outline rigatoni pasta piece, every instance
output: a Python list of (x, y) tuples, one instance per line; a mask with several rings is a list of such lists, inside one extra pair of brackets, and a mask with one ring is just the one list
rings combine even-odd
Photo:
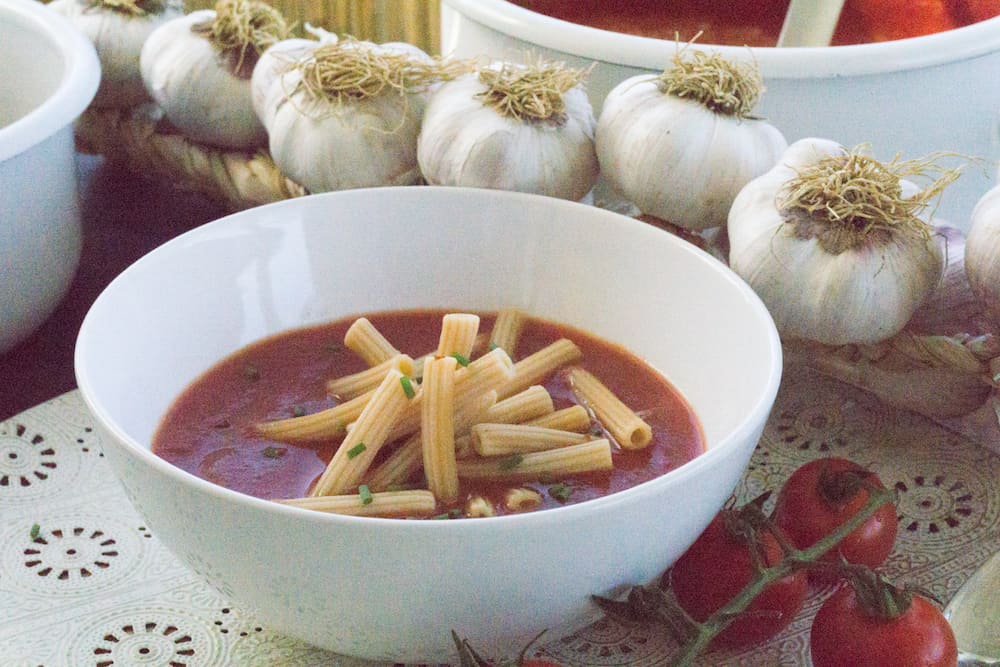
[(491, 349), (498, 347), (505, 350), (513, 359), (525, 320), (523, 312), (515, 308), (506, 308), (499, 311), (491, 331), (489, 343)]
[(436, 356), (443, 356), (458, 355), (467, 361), (471, 358), (479, 327), (480, 319), (478, 315), (463, 313), (448, 313), (442, 319), (442, 324)]
[(523, 424), (582, 433), (589, 431), (592, 421), (590, 413), (582, 406), (577, 404), (527, 420)]
[(522, 512), (531, 511), (539, 508), (543, 503), (543, 498), (539, 492), (533, 489), (522, 487), (514, 487), (507, 490), (504, 495), (504, 505), (507, 510), (514, 512)]
[(422, 385), (423, 400), (421, 407), (421, 434), (423, 467), (429, 490), (443, 503), (450, 504), (457, 500), (459, 488), (456, 466), (454, 442), (454, 378), (457, 360), (449, 356), (433, 359), (425, 364)]
[(372, 390), (343, 403), (327, 409), (298, 417), (255, 423), (255, 431), (266, 438), (283, 442), (310, 442), (338, 438), (345, 434), (347, 425), (353, 422), (358, 418), (374, 391)]
[(535, 480), (545, 477), (557, 477), (597, 471), (606, 471), (613, 468), (610, 440), (602, 438), (571, 446), (546, 451), (492, 458), (459, 461), (457, 466), (460, 479), (500, 481), (520, 481)]
[(368, 493), (344, 494), (316, 497), (286, 499), (275, 501), (284, 504), (322, 512), (358, 516), (381, 517), (419, 517), (433, 515), (437, 506), (435, 496), (428, 490), (405, 490)]
[(582, 357), (582, 353), (578, 346), (568, 339), (562, 338), (520, 360), (514, 364), (514, 377), (498, 389), (499, 400), (503, 400), (521, 391), (534, 384), (538, 383), (551, 373), (563, 366), (577, 361)]
[(501, 456), (511, 454), (544, 451), (583, 443), (593, 439), (589, 434), (583, 434), (574, 432), (520, 424), (480, 423), (471, 428), (473, 449), (481, 456)]
[[(381, 490), (405, 483), (413, 478), (423, 468), (422, 443), (420, 431), (409, 437), (398, 447), (379, 465), (366, 476), (367, 483), (373, 489)], [(496, 402), (496, 392), (492, 391), (476, 397), (467, 397), (460, 402), (455, 413), (455, 433), (466, 433), (472, 424), (478, 422), (484, 412)]]
[(390, 369), (341, 443), (309, 495), (313, 497), (328, 495), (337, 495), (358, 487), (364, 474), (370, 466), (375, 456), (386, 441), (395, 424), (405, 411), (412, 398), (404, 387), (403, 378), (408, 377), (396, 369)]
[(652, 428), (630, 408), (621, 401), (600, 379), (582, 368), (575, 368), (570, 371), (568, 376), (572, 390), (577, 397), (592, 410), (597, 418), (622, 447), (628, 449), (640, 449), (648, 446), (652, 439)]
[(385, 361), (400, 354), (399, 350), (379, 332), (377, 328), (366, 318), (360, 317), (355, 320), (345, 333), (344, 340), (344, 345), (363, 359), (370, 367), (379, 365)]
[(526, 389), (497, 403), (487, 411), (483, 421), (495, 423), (518, 423), (553, 413), (555, 409), (551, 395), (543, 385), (532, 385)]
[(326, 389), (329, 395), (348, 399), (373, 390), (382, 380), (389, 369), (396, 369), (408, 376), (413, 374), (413, 359), (406, 354), (397, 354), (376, 365), (362, 371), (333, 379), (327, 382)]
[(468, 499), (465, 504), (464, 511), (465, 516), (469, 518), (476, 518), (491, 517), (496, 515), (495, 509), (492, 503), (486, 498), (480, 495), (475, 495)]

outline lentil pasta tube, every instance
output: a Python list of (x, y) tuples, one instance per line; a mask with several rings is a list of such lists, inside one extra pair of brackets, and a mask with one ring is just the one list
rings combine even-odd
[(496, 456), (549, 450), (582, 443), (593, 439), (591, 435), (555, 429), (519, 424), (505, 424), (483, 423), (471, 428), (473, 449), (481, 456)]
[(421, 408), (421, 435), (423, 466), (428, 488), (441, 502), (451, 503), (458, 499), (459, 485), (456, 467), (454, 437), (454, 377), (457, 360), (453, 357), (441, 357), (425, 363), (422, 387), (423, 397)]
[(626, 405), (607, 387), (596, 376), (581, 368), (573, 368), (569, 374), (570, 384), (575, 395), (592, 410), (597, 418), (614, 437), (620, 446), (627, 449), (640, 449), (646, 447), (652, 440), (652, 428)]
[(355, 320), (345, 333), (344, 338), (344, 345), (358, 355), (370, 366), (376, 366), (387, 360), (400, 354), (393, 344), (385, 338), (383, 334), (366, 318), (360, 317)]
[(558, 477), (590, 472), (611, 470), (613, 466), (610, 441), (602, 438), (576, 445), (539, 452), (514, 455), (506, 457), (494, 457), (459, 461), (457, 466), (460, 479), (500, 481), (520, 481), (535, 480), (545, 477)]
[(461, 313), (449, 313), (442, 318), (442, 324), (437, 352), (438, 356), (458, 355), (467, 360), (471, 357), (478, 332), (480, 319), (477, 315)]
[(257, 423), (254, 428), (260, 435), (278, 441), (295, 443), (337, 438), (345, 435), (347, 425), (357, 419), (375, 391), (373, 390), (333, 407), (303, 416)]
[(520, 392), (532, 385), (537, 384), (554, 371), (561, 367), (579, 360), (582, 356), (582, 352), (577, 345), (568, 339), (562, 338), (534, 353), (514, 363), (514, 376), (497, 391), (500, 401)]
[(429, 490), (407, 490), (401, 491), (349, 494), (277, 500), (281, 503), (312, 510), (330, 513), (359, 516), (380, 516), (397, 517), (426, 516), (434, 513), (436, 509), (436, 499)]
[(411, 375), (413, 371), (413, 359), (406, 354), (397, 354), (368, 369), (336, 378), (327, 382), (326, 389), (328, 394), (332, 396), (339, 396), (343, 398), (351, 398), (367, 392), (377, 387), (384, 377), (387, 371), (394, 369), (401, 371), (404, 375)]
[(513, 308), (499, 310), (490, 334), (490, 346), (504, 349), (509, 355), (513, 357), (524, 325), (525, 319), (523, 311)]

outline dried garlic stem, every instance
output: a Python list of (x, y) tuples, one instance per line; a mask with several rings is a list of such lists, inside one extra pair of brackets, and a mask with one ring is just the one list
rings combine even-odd
[(213, 21), (194, 26), (193, 30), (208, 37), (229, 60), (231, 71), (240, 78), (249, 79), (260, 55), (270, 46), (291, 36), (291, 31), (281, 12), (264, 2), (256, 0), (218, 0), (214, 7), (216, 16)]
[(696, 101), (717, 113), (740, 118), (749, 118), (753, 109), (764, 90), (763, 83), (756, 63), (728, 61), (717, 53), (698, 51), (688, 53), (682, 50), (672, 58), (673, 67), (666, 70), (657, 79), (658, 88), (665, 94)]
[[(795, 225), (795, 233), (802, 239), (816, 238), (825, 251), (835, 255), (870, 243), (889, 244), (897, 234), (929, 238), (932, 227), (919, 217), (959, 174), (959, 169), (944, 169), (938, 164), (937, 156), (913, 160), (900, 160), (898, 155), (885, 164), (863, 153), (864, 147), (860, 146), (841, 155), (828, 156), (800, 170), (779, 192), (776, 204), (788, 223)], [(914, 177), (929, 178), (938, 174), (927, 187), (908, 197), (903, 191), (901, 180)]]
[(123, 14), (134, 16), (143, 16), (149, 14), (158, 14), (162, 12), (167, 4), (166, 0), (86, 0), (86, 4), (88, 8), (99, 9), (106, 9)]
[(523, 66), (504, 62), (499, 68), (483, 68), (478, 73), (479, 79), (488, 88), (477, 96), (502, 116), (518, 120), (550, 121), (559, 124), (563, 122), (565, 110), (564, 94), (585, 80), (590, 71), (570, 68), (560, 63), (539, 62)]

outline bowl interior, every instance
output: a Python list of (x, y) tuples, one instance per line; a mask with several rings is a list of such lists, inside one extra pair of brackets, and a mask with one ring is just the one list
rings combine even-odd
[(13, 13), (9, 20), (0, 21), (0, 61), (4, 68), (4, 84), (0, 89), (0, 129), (11, 124), (39, 106), (53, 94), (63, 79), (67, 66), (63, 53), (63, 46), (57, 44), (53, 33), (39, 29), (37, 21), (30, 15)]
[(613, 213), (573, 203), (523, 194), (454, 188), (412, 187), (346, 191), (292, 200), (240, 213), (191, 231), (147, 255), (119, 276), (97, 300), (80, 330), (75, 364), (81, 389), (101, 418), (134, 446), (147, 449), (158, 421), (178, 392), (219, 358), (254, 340), (283, 329), (374, 310), (421, 307), (486, 309), (513, 305), (547, 318), (578, 326), (626, 346), (666, 373), (699, 413), (710, 448), (755, 421), (770, 407), (780, 374), (780, 349), (771, 319), (753, 292), (721, 263), (669, 234)]

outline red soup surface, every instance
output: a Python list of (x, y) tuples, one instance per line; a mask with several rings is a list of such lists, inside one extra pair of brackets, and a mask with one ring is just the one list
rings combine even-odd
[[(514, 0), (514, 3), (536, 12), (571, 22), (610, 31), (684, 42), (697, 39), (697, 43), (756, 46), (775, 46), (787, 11), (788, 0), (745, 0), (729, 2), (706, 2), (702, 0), (631, 0), (626, 11), (620, 4), (603, 0)], [(1000, 14), (1000, 0), (846, 0), (832, 42), (833, 46), (895, 40), (940, 32), (965, 26)]]
[[(337, 405), (337, 398), (326, 395), (326, 381), (365, 369), (365, 363), (342, 343), (346, 331), (356, 317), (284, 332), (245, 347), (208, 370), (181, 394), (164, 417), (154, 437), (153, 451), (169, 462), (197, 476), (233, 490), (270, 500), (305, 497), (340, 443), (335, 441), (294, 444), (270, 440), (255, 433), (255, 423), (307, 414)], [(461, 481), (459, 501), (453, 506), (438, 506), (441, 513), (459, 516), (467, 499), (478, 494), (492, 501), (498, 515), (506, 513), (501, 499), (511, 486), (534, 488), (545, 499), (541, 509), (579, 502), (623, 490), (666, 473), (705, 451), (701, 425), (686, 401), (662, 374), (623, 348), (580, 330), (529, 316), (517, 343), (515, 361), (563, 337), (572, 340), (583, 352), (578, 364), (596, 376), (652, 427), (653, 440), (646, 448), (629, 451), (612, 442), (613, 470), (534, 482), (505, 483)], [(398, 349), (416, 358), (437, 348), (443, 310), (388, 311), (364, 315)], [(576, 403), (564, 373), (557, 371), (544, 381), (557, 409)], [(479, 312), (481, 333), (490, 329), (496, 314)], [(592, 425), (594, 437), (608, 437), (596, 421)], [(410, 480), (414, 488), (426, 487), (423, 479)], [(378, 454), (383, 457), (396, 443), (389, 443)], [(553, 487), (570, 492), (551, 495)]]

